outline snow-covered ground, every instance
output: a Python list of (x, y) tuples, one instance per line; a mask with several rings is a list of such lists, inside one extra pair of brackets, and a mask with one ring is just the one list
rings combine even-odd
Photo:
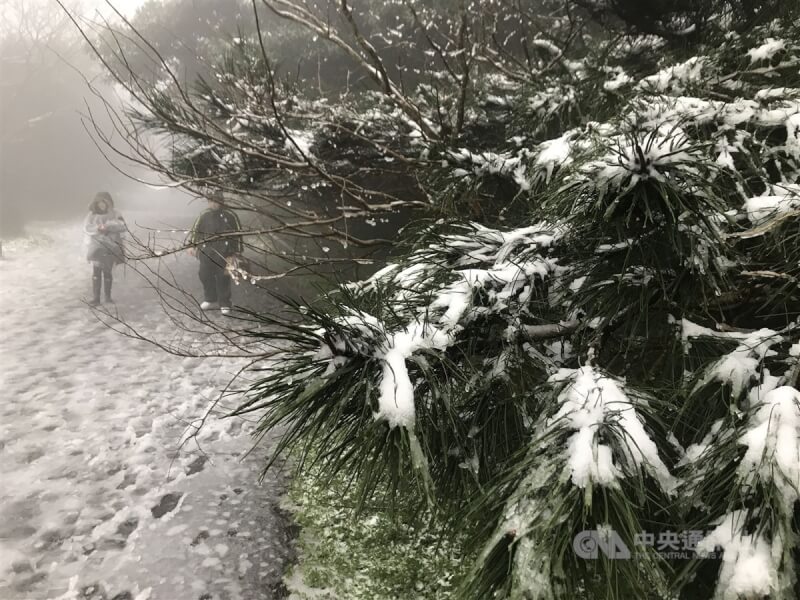
[[(279, 596), (280, 580), (290, 551), (286, 522), (278, 507), (283, 487), (279, 474), (269, 473), (260, 485), (257, 478), (266, 452), (262, 447), (243, 459), (252, 442), (243, 420), (210, 418), (198, 438), (178, 448), (188, 424), (200, 417), (240, 364), (229, 359), (176, 357), (144, 342), (119, 335), (102, 324), (84, 302), (90, 288), (90, 267), (83, 259), (79, 224), (38, 226), (30, 239), (6, 243), (0, 265), (0, 532), (0, 597), (4, 600), (64, 599), (155, 600), (267, 599)], [(113, 309), (138, 330), (157, 339), (174, 339), (176, 325), (162, 312), (156, 295), (127, 267), (116, 267)], [(194, 259), (179, 255), (168, 259), (182, 283), (198, 288)], [(181, 340), (203, 345), (205, 334), (182, 334)]]

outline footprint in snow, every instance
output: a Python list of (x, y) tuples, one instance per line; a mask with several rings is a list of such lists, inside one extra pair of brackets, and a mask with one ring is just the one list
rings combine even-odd
[(176, 508), (183, 493), (170, 493), (163, 496), (158, 504), (150, 509), (154, 518), (159, 519)]
[(206, 463), (208, 459), (205, 455), (200, 455), (186, 467), (186, 471), (185, 472), (188, 477), (199, 472), (203, 470)]

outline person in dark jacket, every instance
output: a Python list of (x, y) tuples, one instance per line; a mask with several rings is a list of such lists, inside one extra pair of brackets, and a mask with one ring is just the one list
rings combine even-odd
[(225, 316), (231, 312), (231, 278), (225, 270), (229, 258), (242, 252), (243, 244), (241, 236), (232, 234), (242, 231), (241, 224), (235, 212), (225, 207), (223, 193), (216, 191), (208, 199), (208, 207), (196, 220), (186, 241), (192, 246), (189, 251), (199, 259), (199, 277), (203, 287), (204, 299), (200, 306), (204, 310), (219, 308)]
[(93, 264), (93, 298), (89, 305), (96, 306), (100, 304), (101, 287), (105, 290), (105, 303), (111, 303), (112, 279), (112, 270), (114, 265), (125, 262), (122, 234), (126, 231), (126, 225), (123, 218), (114, 208), (113, 200), (108, 192), (98, 192), (89, 207), (89, 211), (84, 222), (84, 233), (86, 238), (87, 260)]

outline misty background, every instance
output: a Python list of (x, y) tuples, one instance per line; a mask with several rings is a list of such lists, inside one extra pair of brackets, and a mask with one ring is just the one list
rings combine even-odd
[[(26, 223), (42, 220), (71, 220), (82, 218), (94, 194), (101, 190), (110, 192), (122, 214), (134, 211), (168, 219), (179, 216), (176, 225), (182, 226), (205, 205), (178, 187), (167, 187), (159, 175), (116, 154), (111, 147), (125, 150), (126, 142), (110, 123), (106, 101), (119, 118), (131, 100), (121, 85), (116, 84), (64, 9), (74, 17), (105, 60), (119, 68), (109, 28), (118, 33), (124, 45), (125, 67), (157, 88), (168, 79), (153, 52), (145, 48), (132, 33), (130, 23), (166, 61), (184, 89), (194, 88), (199, 78), (213, 76), (213, 66), (207, 63), (225, 52), (232, 40), (255, 35), (251, 4), (245, 0), (65, 0), (55, 0), (0, 0), (0, 239), (23, 235)], [(366, 75), (328, 46), (309, 39), (302, 27), (275, 18), (262, 10), (265, 41), (280, 73), (304, 89), (337, 94), (353, 87), (369, 86)], [(354, 220), (349, 225), (356, 233), (391, 237), (407, 217), (400, 215), (391, 222), (366, 225)], [(169, 142), (152, 138), (155, 146), (161, 144), (165, 157), (170, 151)], [(103, 131), (100, 137), (94, 130), (93, 119)], [(107, 144), (99, 138), (107, 134)]]
[[(96, 191), (108, 190), (121, 210), (152, 211), (157, 209), (168, 214), (195, 213), (201, 208), (188, 194), (173, 188), (165, 188), (154, 174), (117, 156), (113, 157), (114, 166), (104, 155), (109, 149), (96, 145), (87, 129), (93, 129), (88, 117), (90, 110), (102, 125), (107, 125), (102, 104), (90, 87), (121, 107), (124, 99), (119, 96), (119, 88), (110, 81), (76, 28), (56, 0), (0, 0), (0, 238), (10, 238), (24, 234), (26, 224), (38, 220), (73, 220), (83, 216)], [(99, 28), (106, 18), (110, 24), (120, 19), (104, 1), (80, 2), (66, 0), (65, 5), (88, 28)], [(151, 9), (158, 9), (169, 3), (137, 0), (115, 0), (113, 6), (130, 19), (145, 3)], [(134, 180), (130, 176), (147, 182), (151, 185)]]
[[(150, 132), (140, 129), (123, 137), (114, 127), (109, 112), (125, 127), (132, 126), (122, 113), (136, 104), (121, 85), (114, 82), (111, 72), (133, 75), (151, 89), (194, 90), (200, 80), (218, 76), (219, 62), (241, 40), (256, 36), (252, 4), (246, 0), (0, 0), (0, 240), (26, 235), (26, 225), (39, 221), (75, 222), (83, 218), (96, 192), (108, 191), (128, 223), (141, 229), (187, 229), (196, 215), (205, 208), (205, 202), (162, 178), (158, 173), (122, 157), (114, 150), (130, 151), (130, 143), (154, 146), (168, 164), (176, 140), (167, 132)], [(316, 294), (319, 275), (329, 274), (340, 280), (360, 279), (376, 270), (373, 262), (392, 250), (388, 245), (361, 247), (315, 238), (267, 236), (253, 240), (250, 270), (261, 275), (290, 270), (292, 277), (281, 280), (266, 279), (258, 288)], [(259, 11), (264, 41), (280, 79), (313, 96), (336, 98), (352, 90), (372, 88), (368, 72), (296, 24), (277, 18), (261, 7)], [(397, 231), (410, 220), (406, 210), (397, 210), (380, 218), (350, 218), (344, 227), (357, 238), (393, 239)], [(411, 184), (401, 176), (371, 175), (359, 173), (361, 184), (408, 196)], [(323, 189), (291, 192), (322, 214), (339, 204), (337, 193)], [(275, 225), (272, 212), (263, 208), (241, 215), (246, 229), (263, 230)], [(393, 5), (377, 4), (377, 12), (363, 24), (367, 29), (392, 20)], [(385, 48), (387, 64), (396, 65), (405, 49), (393, 42)], [(291, 270), (299, 261), (314, 265), (313, 273), (305, 269)], [(348, 149), (333, 143), (328, 150), (338, 155)], [(142, 44), (136, 32), (148, 41)]]

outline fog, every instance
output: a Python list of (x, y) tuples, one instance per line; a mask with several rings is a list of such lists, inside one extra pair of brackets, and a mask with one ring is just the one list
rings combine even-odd
[[(91, 90), (89, 84), (118, 107), (122, 102), (83, 41), (78, 31), (55, 0), (7, 0), (0, 4), (0, 237), (9, 238), (24, 233), (25, 225), (38, 220), (72, 220), (82, 217), (89, 202), (98, 190), (110, 191), (120, 209), (172, 214), (197, 211), (190, 197), (178, 190), (163, 187), (155, 174), (134, 166), (117, 156), (104, 156), (109, 150), (98, 146), (87, 131), (93, 129), (88, 117), (90, 110), (108, 132), (111, 127), (98, 116), (104, 113), (102, 103)], [(65, 3), (85, 23), (97, 22), (99, 9), (107, 16), (112, 10), (103, 2), (73, 2)], [(123, 12), (130, 15), (142, 0), (113, 2)], [(129, 176), (154, 184), (145, 185)]]

